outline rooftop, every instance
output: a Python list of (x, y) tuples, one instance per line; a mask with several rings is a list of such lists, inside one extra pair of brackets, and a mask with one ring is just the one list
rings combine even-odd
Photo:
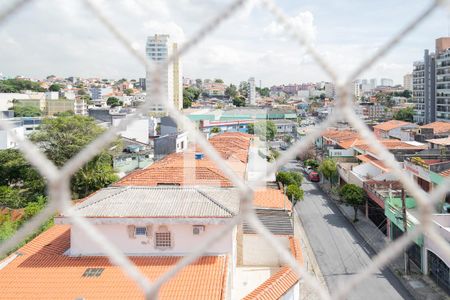
[(74, 208), (81, 216), (95, 218), (160, 218), (164, 217), (171, 218), (183, 217), (202, 218), (210, 217), (223, 218), (231, 217), (237, 214), (239, 210), (239, 196), (237, 191), (233, 189), (217, 188), (210, 188), (178, 187), (175, 186), (171, 187), (111, 187), (103, 189), (95, 193), (76, 204)]
[(384, 131), (388, 131), (397, 128), (405, 126), (414, 126), (415, 124), (408, 122), (397, 120), (392, 120), (378, 124), (373, 127), (375, 129), (383, 130)]
[[(119, 267), (112, 265), (107, 257), (70, 257), (63, 254), (70, 246), (70, 228), (66, 225), (55, 225), (18, 250), (19, 255), (14, 254), (3, 261), (11, 260), (0, 271), (0, 285), (2, 289), (1, 296), (5, 299), (142, 299), (143, 295), (140, 289)], [(228, 256), (204, 256), (181, 270), (161, 287), (158, 299), (224, 299), (228, 276), (227, 272)], [(166, 256), (164, 257), (133, 257), (129, 258), (146, 277), (152, 282), (177, 264), (182, 257)], [(90, 272), (94, 276), (85, 276)]]
[(431, 139), (430, 139), (426, 141), (432, 144), (440, 145), (445, 146), (449, 146), (450, 144), (450, 136), (445, 138)]
[(291, 202), (287, 198), (287, 197), (282, 190), (269, 188), (263, 188), (257, 189), (254, 193), (254, 198), (253, 203), (255, 207), (264, 208), (282, 209), (291, 210), (292, 208)]
[(436, 134), (438, 134), (450, 132), (450, 124), (449, 122), (437, 121), (432, 123), (431, 123), (421, 126), (420, 125), (420, 129), (425, 128), (429, 128), (433, 129), (433, 133)]

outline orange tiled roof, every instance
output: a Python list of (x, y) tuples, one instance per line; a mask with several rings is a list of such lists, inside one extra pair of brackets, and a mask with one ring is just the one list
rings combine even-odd
[(202, 185), (228, 187), (232, 186), (231, 181), (224, 175), (222, 171), (217, 168), (213, 162), (206, 157), (200, 160), (196, 160), (194, 156), (195, 152), (190, 151), (182, 153), (174, 153), (169, 155), (145, 169), (139, 170), (131, 173), (114, 184), (116, 186), (154, 186), (166, 184), (183, 185)]
[(413, 123), (397, 120), (392, 120), (378, 124), (373, 127), (375, 129), (384, 130), (382, 131), (387, 131), (400, 127), (408, 125), (414, 125)]
[(385, 166), (383, 162), (369, 155), (365, 154), (363, 155), (358, 155), (357, 158), (366, 163), (370, 163), (376, 167), (386, 172), (387, 171), (389, 171), (389, 169)]
[(360, 136), (359, 135), (356, 131), (350, 130), (336, 130), (332, 129), (325, 132), (324, 132), (322, 136), (325, 138), (330, 139), (336, 142), (337, 143), (341, 141), (353, 138), (357, 138)]
[[(172, 153), (145, 169), (132, 172), (123, 178), (114, 185), (119, 186), (154, 186), (164, 184), (187, 185), (202, 185), (228, 187), (234, 185), (230, 181), (209, 157), (205, 155), (201, 160), (195, 160), (195, 151), (191, 149), (181, 153)], [(224, 158), (232, 169), (240, 176), (244, 177), (246, 166), (248, 159), (248, 150), (250, 146), (251, 139), (251, 135), (240, 133), (225, 133), (214, 136), (209, 141)]]
[(291, 211), (292, 207), (291, 203), (286, 197), (281, 190), (277, 189), (263, 188), (264, 189), (259, 189), (254, 192), (254, 197), (253, 202), (254, 206), (258, 207), (267, 208), (276, 208), (281, 209), (285, 208)]
[[(11, 261), (7, 266), (0, 270), (1, 297), (7, 299), (142, 299), (143, 295), (138, 286), (122, 272), (120, 268), (110, 264), (108, 257), (70, 257), (63, 254), (70, 246), (70, 228), (65, 225), (55, 225), (21, 248), (17, 252), (21, 254)], [(160, 288), (159, 299), (224, 299), (224, 293), (226, 286), (228, 257), (223, 256), (205, 256), (184, 268)], [(130, 257), (130, 259), (148, 279), (152, 281), (172, 268), (182, 257), (148, 257)], [(87, 268), (105, 268), (99, 277), (82, 277)]]
[[(383, 146), (389, 150), (423, 150), (428, 148), (426, 144), (421, 145), (407, 142), (393, 139), (385, 139), (379, 141)], [(369, 151), (373, 148), (368, 144), (360, 144), (356, 146), (357, 148), (366, 151), (364, 150), (369, 150)]]
[[(264, 282), (257, 288), (245, 297), (244, 300), (258, 299), (259, 300), (274, 300), (279, 299), (290, 289), (298, 282), (299, 278), (297, 274), (288, 266), (284, 266), (276, 273)], [(290, 244), (291, 252), (296, 259), (299, 264), (303, 264), (303, 259), (300, 248), (296, 239), (290, 236)]]
[(449, 122), (437, 121), (432, 123), (430, 123), (419, 127), (422, 129), (423, 128), (432, 128), (434, 134), (437, 134), (450, 132), (450, 124)]
[(450, 176), (450, 169), (448, 169), (439, 173), (440, 175), (446, 177)]

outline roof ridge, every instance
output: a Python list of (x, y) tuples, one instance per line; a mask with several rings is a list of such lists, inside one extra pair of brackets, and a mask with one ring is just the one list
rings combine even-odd
[[(105, 188), (105, 190), (108, 189), (121, 189), (117, 192), (112, 194), (98, 200), (90, 203), (80, 208), (83, 209), (93, 205), (107, 199), (117, 195), (121, 193), (122, 193), (130, 188), (129, 186), (121, 186), (115, 187), (116, 186), (112, 187)], [(85, 200), (88, 200), (89, 196), (88, 198)], [(100, 191), (104, 189), (99, 190)]]
[(209, 195), (205, 192), (200, 190), (199, 188), (195, 187), (194, 188), (194, 189), (206, 198), (212, 202), (217, 206), (231, 215), (234, 216), (235, 214), (230, 210), (221, 204), (219, 203), (215, 200)]

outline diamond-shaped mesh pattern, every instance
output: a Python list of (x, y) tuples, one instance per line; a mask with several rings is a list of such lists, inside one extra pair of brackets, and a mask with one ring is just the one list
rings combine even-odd
[[(114, 22), (103, 14), (102, 8), (93, 0), (84, 0), (86, 7), (114, 36), (128, 52), (141, 62), (149, 73), (154, 74), (152, 78), (152, 89), (148, 94), (153, 96), (138, 109), (143, 113), (147, 112), (152, 101), (164, 104), (170, 116), (185, 130), (189, 133), (192, 140), (199, 145), (241, 192), (241, 213), (235, 217), (219, 232), (212, 235), (202, 244), (197, 246), (189, 255), (184, 257), (176, 266), (151, 283), (127, 257), (110, 242), (93, 226), (71, 208), (71, 200), (69, 187), (70, 177), (81, 167), (115, 139), (117, 134), (136, 118), (132, 116), (127, 118), (117, 127), (111, 128), (85, 148), (59, 169), (34, 145), (28, 141), (20, 139), (11, 132), (20, 149), (28, 160), (47, 179), (49, 198), (46, 208), (19, 229), (14, 236), (0, 245), (0, 255), (4, 255), (27, 236), (33, 232), (58, 209), (71, 218), (73, 224), (80, 227), (92, 241), (100, 246), (113, 263), (121, 267), (123, 271), (140, 286), (146, 298), (157, 298), (159, 287), (183, 268), (197, 259), (211, 245), (245, 219), (286, 261), (305, 283), (323, 299), (344, 299), (352, 289), (395, 257), (420, 234), (424, 234), (434, 241), (449, 258), (450, 246), (433, 228), (431, 218), (434, 204), (444, 197), (449, 188), (450, 177), (429, 195), (425, 192), (400, 168), (398, 163), (394, 158), (377, 140), (372, 132), (357, 115), (352, 107), (352, 82), (388, 52), (436, 9), (447, 2), (438, 0), (434, 1), (376, 52), (365, 60), (347, 79), (340, 76), (320, 55), (313, 45), (306, 40), (302, 32), (291, 23), (283, 11), (271, 0), (260, 0), (259, 4), (270, 12), (290, 37), (301, 44), (336, 85), (336, 108), (329, 117), (303, 139), (292, 146), (257, 179), (260, 183), (280, 167), (298, 154), (306, 151), (310, 144), (321, 135), (324, 130), (339, 120), (345, 119), (367, 140), (387, 166), (402, 184), (408, 193), (416, 199), (419, 208), (421, 225), (392, 243), (375, 257), (370, 265), (344, 282), (330, 295), (320, 285), (317, 279), (310, 275), (303, 266), (298, 265), (295, 259), (273, 236), (258, 219), (252, 206), (252, 190), (228, 165), (197, 129), (195, 125), (169, 103), (158, 101), (160, 97), (160, 85), (159, 71), (173, 61), (175, 57), (171, 57), (166, 63), (154, 66), (143, 54), (136, 50)], [(180, 48), (176, 56), (182, 56), (212, 32), (224, 21), (244, 6), (246, 0), (235, 0), (208, 22)], [(0, 26), (17, 11), (24, 8), (31, 0), (18, 0), (0, 13)], [(10, 129), (6, 121), (0, 120), (0, 128)]]

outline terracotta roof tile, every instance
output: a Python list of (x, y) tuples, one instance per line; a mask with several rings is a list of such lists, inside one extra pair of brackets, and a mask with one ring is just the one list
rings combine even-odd
[(253, 203), (255, 207), (266, 208), (277, 208), (281, 209), (285, 208), (289, 210), (293, 209), (291, 203), (284, 194), (282, 190), (277, 189), (263, 188), (264, 189), (259, 189), (254, 192), (254, 198)]
[[(428, 148), (427, 145), (415, 142), (409, 142), (401, 141), (393, 139), (386, 139), (378, 141), (387, 149), (390, 150), (423, 150)], [(368, 144), (360, 144), (355, 146), (356, 147), (361, 150), (367, 151), (374, 151), (370, 145)]]
[(384, 131), (388, 131), (396, 128), (401, 127), (408, 125), (414, 125), (413, 123), (397, 120), (392, 120), (378, 124), (373, 127), (375, 129), (383, 130)]
[[(257, 288), (245, 297), (244, 300), (256, 299), (261, 300), (274, 300), (279, 299), (297, 283), (299, 279), (298, 275), (288, 266), (284, 266), (277, 272), (264, 282)], [(296, 259), (299, 264), (303, 264), (303, 259), (300, 248), (298, 242), (294, 237), (290, 237), (290, 246), (291, 252)]]
[(448, 122), (439, 121), (431, 123), (430, 123), (419, 127), (422, 129), (423, 128), (429, 128), (433, 129), (433, 133), (436, 134), (445, 133), (450, 132), (450, 123)]
[[(55, 225), (17, 251), (22, 254), (13, 259), (7, 266), (0, 270), (1, 297), (5, 299), (73, 299), (81, 298), (90, 299), (142, 299), (143, 295), (138, 286), (124, 274), (120, 268), (112, 265), (107, 257), (71, 257), (63, 255), (70, 243), (70, 230), (68, 226)], [(199, 258), (196, 262), (189, 265), (162, 286), (158, 299), (224, 299), (226, 286), (228, 257), (224, 256), (207, 256)], [(131, 261), (137, 266), (140, 271), (152, 281), (171, 268), (179, 261), (182, 257), (130, 257)], [(105, 268), (99, 277), (84, 277), (83, 274), (87, 268)]]
[(370, 155), (365, 154), (363, 155), (358, 155), (357, 158), (366, 163), (370, 163), (376, 167), (386, 172), (390, 170), (385, 166), (383, 162), (375, 158)]

